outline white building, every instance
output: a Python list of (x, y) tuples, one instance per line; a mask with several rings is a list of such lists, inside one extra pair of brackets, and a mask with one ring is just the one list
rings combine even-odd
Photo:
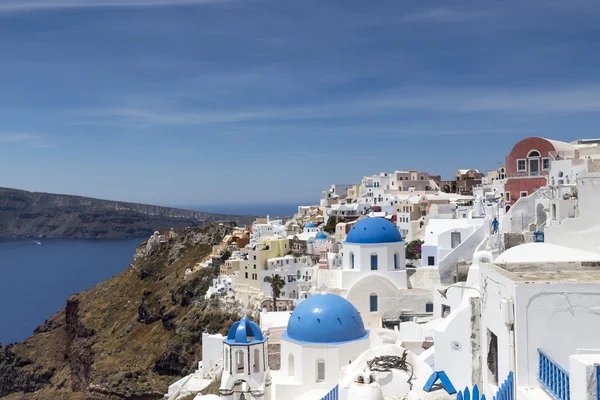
[(315, 291), (336, 293), (344, 297), (358, 308), (367, 326), (373, 327), (381, 327), (382, 319), (397, 318), (402, 308), (401, 303), (404, 295), (399, 290), (407, 288), (407, 279), (405, 261), (405, 245), (396, 225), (383, 218), (365, 218), (352, 226), (341, 249), (342, 267), (334, 269), (319, 269)]
[(563, 399), (596, 400), (598, 387), (596, 370), (600, 364), (600, 340), (595, 333), (595, 327), (600, 325), (600, 269), (600, 255), (586, 254), (581, 251), (540, 243), (533, 243), (510, 248), (492, 265), (489, 253), (477, 253), (467, 282), (454, 289), (462, 295), (460, 302), (434, 330), (435, 370), (445, 372), (456, 389), (461, 390), (478, 385), (480, 393), (491, 399), (500, 392), (511, 398), (522, 400)]
[(281, 337), (281, 370), (272, 372), (275, 399), (321, 398), (337, 385), (341, 368), (351, 362), (369, 348), (369, 333), (364, 327), (360, 313), (351, 303), (336, 295), (313, 295), (305, 300), (292, 312), (286, 332)]
[(286, 236), (286, 228), (282, 220), (275, 220), (271, 221), (267, 216), (267, 223), (254, 223), (252, 226), (252, 231), (250, 235), (250, 241), (251, 247), (261, 242), (266, 238), (278, 235), (281, 236)]
[(228, 333), (227, 337), (223, 342), (223, 371), (220, 389), (221, 400), (261, 399), (270, 400), (271, 396), (271, 376), (267, 360), (268, 355), (267, 340), (263, 335), (258, 325), (245, 316), (241, 320), (233, 324)]
[(225, 275), (221, 275), (218, 277), (213, 279), (213, 284), (208, 289), (205, 295), (205, 299), (210, 299), (214, 295), (223, 295), (221, 296), (233, 295), (233, 277)]
[(281, 293), (280, 300), (294, 300), (305, 297), (305, 296), (313, 285), (316, 274), (315, 270), (317, 267), (309, 256), (294, 257), (290, 255), (287, 255), (282, 257), (272, 258), (268, 260), (268, 269), (262, 271), (261, 275), (262, 279), (262, 289), (265, 296), (271, 296), (271, 288), (270, 283), (265, 281), (267, 277), (277, 275), (281, 276), (286, 282), (285, 286)]
[(422, 267), (438, 268), (441, 282), (445, 284), (449, 284), (453, 282), (453, 275), (455, 272), (457, 262), (465, 259), (470, 260), (477, 247), (490, 232), (490, 220), (486, 218), (463, 218), (459, 219), (430, 219), (425, 230), (425, 240), (421, 247), (422, 251)]

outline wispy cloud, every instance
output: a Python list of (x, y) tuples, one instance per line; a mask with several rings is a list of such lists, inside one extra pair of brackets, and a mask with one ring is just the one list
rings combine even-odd
[(28, 133), (16, 132), (0, 132), (0, 145), (8, 145), (15, 144), (26, 145), (31, 147), (44, 148), (53, 148), (57, 147), (56, 144), (51, 143), (47, 142), (46, 137), (40, 135)]
[(172, 6), (202, 4), (223, 3), (231, 0), (5, 0), (0, 5), (0, 13), (35, 11), (58, 9), (77, 8), (120, 7), (147, 7)]
[[(337, 118), (384, 117), (392, 117), (403, 111), (442, 112), (458, 114), (500, 113), (516, 115), (567, 113), (587, 113), (600, 111), (600, 85), (596, 86), (546, 89), (451, 88), (431, 88), (413, 89), (394, 92), (372, 93), (358, 99), (330, 101), (305, 105), (282, 106), (268, 105), (261, 106), (247, 105), (211, 112), (204, 108), (196, 112), (156, 107), (91, 109), (76, 112), (70, 125), (125, 126), (131, 128), (149, 128), (157, 126), (183, 126), (236, 125), (240, 123), (270, 123), (281, 121), (296, 121), (302, 125), (312, 120), (329, 120)], [(322, 127), (321, 131), (326, 132), (328, 128)]]
[(430, 9), (415, 12), (404, 15), (400, 20), (406, 22), (420, 22), (429, 21), (439, 23), (456, 23), (472, 21), (497, 16), (497, 12), (486, 10), (487, 11), (465, 10), (458, 10), (446, 8), (432, 8)]

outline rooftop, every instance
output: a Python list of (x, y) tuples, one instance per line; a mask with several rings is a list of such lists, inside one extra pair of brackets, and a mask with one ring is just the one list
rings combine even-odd
[(600, 262), (600, 253), (595, 253), (549, 243), (526, 243), (510, 248), (496, 258), (496, 263), (543, 263), (566, 262), (586, 262), (593, 261)]
[(569, 262), (519, 263), (499, 263), (489, 264), (490, 268), (511, 279), (518, 282), (555, 282), (578, 283), (600, 283), (600, 262), (597, 261), (593, 262)]

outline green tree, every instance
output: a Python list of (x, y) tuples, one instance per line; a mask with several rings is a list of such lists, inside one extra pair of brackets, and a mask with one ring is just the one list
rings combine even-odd
[(221, 257), (220, 257), (222, 262), (224, 262), (230, 258), (232, 254), (227, 248), (222, 254), (221, 252)]
[(337, 218), (335, 216), (331, 216), (330, 218), (329, 216), (327, 223), (324, 227), (323, 230), (328, 233), (330, 234), (334, 234), (335, 232), (337, 222)]
[(414, 240), (406, 244), (405, 251), (405, 255), (407, 260), (421, 259), (421, 247), (424, 242), (421, 240)]
[(276, 303), (277, 299), (281, 295), (281, 291), (285, 285), (285, 280), (278, 274), (271, 276), (267, 276), (264, 280), (270, 284), (272, 292), (273, 302), (273, 311), (277, 311)]

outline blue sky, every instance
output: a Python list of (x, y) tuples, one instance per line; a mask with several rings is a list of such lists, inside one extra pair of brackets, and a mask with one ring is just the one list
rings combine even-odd
[(584, 137), (596, 137), (600, 119), (600, 2), (590, 0), (464, 1), (346, 0), (2, 0), (0, 10), (0, 186), (169, 205), (307, 202), (333, 183), (358, 182), (363, 175), (412, 167), (449, 177), (458, 168), (494, 169), (519, 139), (534, 135), (569, 141)]

